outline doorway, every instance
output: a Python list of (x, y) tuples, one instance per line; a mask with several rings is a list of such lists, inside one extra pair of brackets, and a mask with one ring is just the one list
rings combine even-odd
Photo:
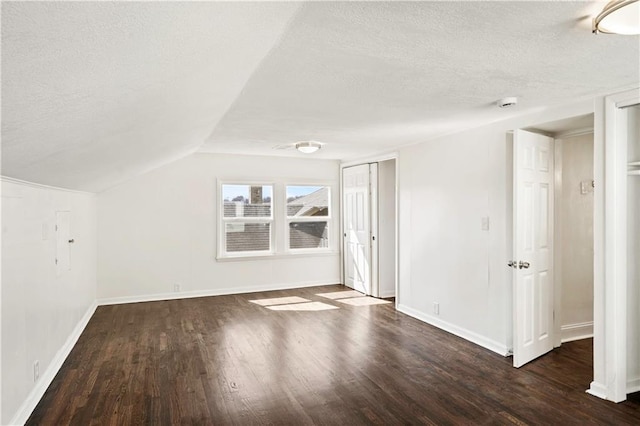
[[(587, 114), (582, 116), (546, 123), (523, 129), (527, 133), (551, 140), (551, 197), (548, 201), (550, 217), (548, 234), (551, 242), (551, 262), (547, 275), (542, 275), (538, 282), (530, 279), (531, 286), (525, 286), (526, 272), (517, 266), (518, 261), (531, 260), (517, 258), (522, 252), (517, 250), (517, 243), (518, 224), (516, 218), (518, 190), (514, 179), (514, 259), (516, 263), (514, 273), (514, 308), (513, 312), (514, 366), (518, 367), (544, 354), (565, 342), (593, 337), (594, 245), (594, 141), (593, 132), (594, 114)], [(532, 254), (534, 261), (540, 268), (540, 259), (536, 252)], [(535, 317), (541, 312), (549, 313), (544, 319)], [(514, 156), (514, 177), (517, 173), (516, 156)], [(515, 135), (513, 143), (517, 143), (518, 130)], [(536, 343), (544, 341), (544, 345)], [(548, 292), (544, 292), (545, 285)]]
[(343, 251), (342, 261), (343, 265), (343, 281), (345, 285), (368, 295), (381, 298), (396, 298), (397, 270), (397, 238), (396, 159), (392, 158), (363, 164), (347, 165), (342, 168), (342, 201)]

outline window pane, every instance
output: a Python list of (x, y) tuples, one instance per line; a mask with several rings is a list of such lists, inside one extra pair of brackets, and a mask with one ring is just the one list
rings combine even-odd
[(319, 221), (317, 222), (291, 222), (289, 225), (289, 248), (294, 249), (328, 248), (328, 223), (325, 221)]
[(222, 185), (222, 190), (224, 217), (271, 217), (272, 186), (266, 185)]
[(226, 243), (226, 252), (231, 253), (261, 251), (270, 251), (270, 223), (225, 223)]
[(323, 186), (287, 186), (286, 190), (287, 200), (287, 215), (290, 217), (307, 217), (311, 216), (326, 217), (329, 215), (329, 187)]

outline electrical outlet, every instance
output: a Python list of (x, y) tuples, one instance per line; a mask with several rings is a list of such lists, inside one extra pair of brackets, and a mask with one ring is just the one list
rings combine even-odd
[(438, 302), (434, 302), (433, 305), (433, 310), (435, 315), (439, 315), (439, 304)]
[(39, 362), (40, 361), (36, 360), (33, 365), (33, 378), (34, 382), (38, 381), (40, 375), (39, 366)]
[(490, 221), (488, 216), (486, 216), (481, 218), (481, 230), (488, 231), (490, 228)]
[(174, 292), (180, 292), (181, 290), (181, 285), (180, 283), (176, 283), (175, 285), (174, 283)]

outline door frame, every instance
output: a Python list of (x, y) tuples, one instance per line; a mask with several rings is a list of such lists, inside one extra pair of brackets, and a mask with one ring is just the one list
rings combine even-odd
[(616, 246), (615, 221), (612, 214), (618, 208), (617, 203), (607, 211), (606, 206), (615, 195), (608, 191), (615, 190), (615, 175), (621, 173), (621, 167), (626, 173), (626, 165), (618, 164), (615, 155), (618, 149), (617, 136), (615, 132), (615, 113), (618, 108), (640, 102), (640, 87), (628, 88), (623, 92), (597, 96), (540, 114), (535, 118), (518, 123), (518, 128), (531, 128), (538, 124), (570, 118), (589, 113), (594, 114), (594, 252), (594, 297), (593, 344), (593, 380), (586, 392), (597, 397), (617, 402), (625, 400), (627, 391), (635, 391), (626, 384), (626, 358), (626, 324), (624, 332), (615, 325), (626, 323), (626, 306), (624, 317), (615, 307), (615, 303), (619, 303), (622, 298), (622, 283), (615, 279), (613, 258), (616, 254), (611, 252)]
[(594, 246), (594, 378), (587, 392), (595, 396), (617, 402), (625, 401), (627, 392), (635, 390), (629, 388), (627, 381), (626, 356), (627, 330), (626, 285), (626, 237), (623, 233), (626, 229), (626, 132), (618, 131), (617, 122), (621, 108), (640, 103), (640, 87), (596, 99), (594, 130), (594, 175), (595, 179)]
[(344, 161), (340, 163), (339, 183), (340, 199), (340, 245), (341, 249), (340, 262), (340, 273), (341, 281), (344, 285), (345, 280), (344, 271), (344, 231), (343, 180), (343, 169), (354, 166), (372, 163), (377, 163), (390, 160), (395, 160), (395, 214), (396, 218), (395, 225), (395, 256), (394, 260), (395, 270), (395, 308), (397, 308), (399, 301), (399, 196), (398, 192), (399, 184), (399, 166), (400, 160), (398, 152), (394, 151), (369, 157), (364, 157), (354, 160)]

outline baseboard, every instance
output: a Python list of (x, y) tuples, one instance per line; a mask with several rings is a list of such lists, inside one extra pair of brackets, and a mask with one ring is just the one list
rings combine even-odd
[[(595, 382), (591, 382), (590, 388), (585, 392), (602, 399), (608, 400), (607, 395), (607, 390), (606, 386)], [(627, 386), (626, 393), (629, 394), (634, 393), (640, 391), (640, 378), (636, 378), (627, 381)]]
[(455, 335), (503, 356), (509, 355), (509, 349), (504, 345), (476, 333), (450, 323), (418, 311), (405, 305), (399, 304), (397, 310), (410, 316), (429, 324)]
[(340, 284), (338, 279), (330, 282), (322, 281), (317, 281), (301, 282), (286, 284), (275, 284), (263, 286), (242, 287), (238, 287), (181, 292), (173, 292), (147, 295), (131, 296), (97, 299), (98, 306), (133, 303), (180, 299), (215, 296), (238, 294), (291, 289)]
[(640, 391), (640, 378), (634, 378), (636, 379), (629, 380), (627, 383), (627, 394), (638, 392)]
[(561, 342), (564, 343), (593, 337), (593, 321), (589, 322), (579, 323), (574, 324), (562, 325), (561, 328)]
[(89, 307), (67, 339), (64, 345), (58, 351), (44, 372), (15, 415), (11, 420), (10, 425), (24, 425), (60, 369), (73, 348), (97, 308), (97, 303), (93, 302)]
[(592, 383), (591, 381), (590, 388), (585, 392), (587, 393), (602, 399), (607, 399), (607, 390), (605, 385), (593, 381)]

